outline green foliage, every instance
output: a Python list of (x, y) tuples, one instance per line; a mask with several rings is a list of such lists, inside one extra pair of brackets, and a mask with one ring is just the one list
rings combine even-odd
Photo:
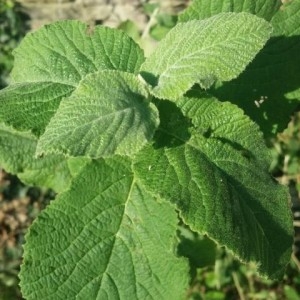
[(196, 1), (193, 1), (191, 5), (182, 13), (180, 14), (179, 19), (182, 23), (193, 19), (199, 20), (204, 19), (215, 15), (222, 12), (245, 12), (253, 14), (263, 18), (270, 21), (276, 12), (278, 11), (282, 4), (282, 0), (271, 0), (267, 1), (261, 0), (217, 0), (213, 1), (207, 0), (200, 0)]
[[(261, 48), (270, 36), (271, 28), (266, 22), (249, 14), (243, 13), (239, 14), (223, 13), (202, 21), (191, 21), (179, 24), (173, 28), (165, 38), (161, 42), (156, 50), (145, 62), (141, 68), (141, 73), (147, 81), (151, 82), (154, 87), (152, 92), (157, 98), (176, 99), (181, 96), (192, 87), (193, 84), (198, 83), (204, 88), (208, 88), (217, 80), (228, 81), (238, 76)], [(253, 28), (254, 24), (257, 30), (255, 34), (249, 36), (249, 31)]]
[[(269, 155), (257, 127), (234, 105), (222, 103), (212, 98), (199, 95), (197, 98), (182, 98), (177, 104), (183, 114), (191, 120), (194, 127), (190, 137), (183, 136), (182, 131), (183, 121), (176, 123), (172, 120), (179, 120), (178, 109), (174, 109), (165, 99), (162, 104), (163, 113), (168, 112), (172, 119), (166, 124), (162, 123), (158, 130), (156, 138), (157, 143), (144, 149), (137, 154), (134, 167), (136, 173), (144, 185), (154, 193), (158, 193), (162, 197), (175, 203), (179, 209), (184, 222), (196, 231), (206, 233), (211, 237), (235, 252), (244, 261), (252, 261), (259, 265), (260, 272), (276, 279), (283, 274), (285, 265), (290, 256), (290, 249), (283, 246), (291, 243), (291, 237), (285, 230), (290, 227), (290, 213), (288, 203), (281, 200), (289, 198), (285, 188), (276, 184), (268, 174), (268, 167), (271, 162)], [(276, 236), (269, 238), (275, 227), (270, 227), (271, 220), (276, 218)]]
[(0, 124), (0, 148), (1, 166), (12, 173), (17, 174), (22, 181), (30, 185), (36, 185), (45, 186), (53, 189), (58, 192), (62, 191), (67, 187), (68, 187), (73, 177), (89, 160), (88, 158), (71, 158), (67, 159), (62, 155), (49, 155), (39, 159), (34, 158), (37, 144), (37, 138), (32, 134), (28, 132), (23, 132), (17, 131), (3, 124)]
[(168, 14), (162, 10), (159, 4), (160, 3), (145, 3), (143, 6), (145, 14), (149, 16), (149, 24), (147, 25), (150, 25), (149, 34), (152, 38), (158, 41), (159, 41), (166, 36), (165, 35), (176, 25), (178, 19), (177, 15), (172, 15)]
[(43, 28), (34, 34), (28, 34), (19, 47), (14, 51), (15, 59), (15, 65), (11, 75), (13, 82), (11, 86), (0, 94), (0, 118), (17, 129), (30, 130), (38, 136), (42, 133), (57, 109), (62, 98), (70, 96), (83, 78), (89, 74), (101, 70), (118, 70), (136, 73), (144, 59), (142, 50), (123, 32), (104, 27), (98, 27), (93, 31), (89, 31), (86, 25), (76, 21), (71, 22), (63, 21)]
[(160, 14), (158, 14), (156, 18), (156, 23), (151, 27), (150, 32), (150, 36), (156, 40), (158, 41), (162, 40), (171, 29), (176, 25), (177, 21), (177, 16), (173, 15), (170, 15), (162, 13)]
[(214, 265), (207, 265), (196, 270), (192, 277), (191, 284), (188, 294), (188, 300), (207, 299), (215, 300), (220, 299), (226, 300), (237, 299), (262, 300), (266, 299), (275, 300), (299, 300), (299, 268), (292, 262), (288, 265), (285, 276), (280, 282), (258, 277), (254, 267), (243, 265), (234, 259), (234, 257), (228, 253), (222, 248), (215, 249)]
[[(67, 154), (74, 156), (79, 156), (83, 155), (94, 158), (116, 154), (123, 154), (130, 155), (141, 149), (144, 144), (151, 139), (158, 124), (158, 113), (156, 107), (147, 100), (148, 93), (143, 85), (135, 75), (118, 71), (110, 71), (106, 70), (91, 74), (87, 76), (79, 83), (78, 87), (70, 97), (62, 100), (58, 111), (51, 121), (48, 125), (46, 130), (39, 140), (37, 148), (37, 154), (41, 154), (49, 152), (67, 152)], [(111, 93), (112, 86), (113, 91), (114, 103), (106, 96)], [(69, 120), (68, 124), (64, 120)], [(80, 144), (77, 143), (81, 140)]]
[[(215, 248), (211, 241), (203, 242), (200, 234), (205, 234), (217, 244), (226, 247), (243, 262), (254, 264), (260, 274), (273, 279), (281, 279), (292, 252), (293, 229), (287, 188), (278, 184), (269, 174), (270, 155), (259, 128), (235, 102), (231, 92), (224, 93), (232, 83), (251, 73), (251, 67), (270, 44), (275, 52), (274, 64), (280, 55), (285, 55), (284, 37), (279, 44), (269, 42), (264, 48), (274, 25), (273, 38), (280, 32), (276, 25), (281, 20), (285, 22), (284, 14), (297, 8), (299, 1), (294, 0), (292, 4), (279, 10), (278, 1), (269, 6), (248, 6), (247, 1), (241, 6), (232, 4), (228, 13), (221, 5), (204, 20), (197, 20), (197, 4), (182, 14), (181, 20), (166, 36), (152, 55), (145, 60), (142, 49), (122, 31), (99, 26), (92, 30), (82, 23), (75, 21), (56, 22), (28, 35), (15, 52), (15, 66), (12, 73), (13, 83), (0, 92), (0, 110), (1, 132), (0, 162), (9, 171), (18, 174), (29, 183), (53, 187), (60, 193), (36, 220), (28, 232), (24, 249), (24, 262), (20, 273), (22, 293), (26, 299), (184, 299), (190, 278), (188, 270), (190, 262), (192, 272), (204, 263), (213, 263), (215, 259), (206, 254), (211, 250), (215, 254)], [(253, 89), (258, 87), (257, 78), (247, 77), (247, 82)], [(294, 19), (283, 34), (287, 34), (300, 23)], [(274, 87), (274, 94), (287, 86), (285, 82)], [(260, 78), (259, 85), (270, 85), (268, 78)], [(197, 250), (208, 256), (202, 260), (196, 254)], [(196, 1), (200, 7), (209, 1)], [(291, 83), (296, 85), (297, 78), (291, 77)], [(288, 118), (290, 110), (281, 112)], [(272, 62), (271, 57), (265, 60), (267, 65)], [(265, 20), (253, 15), (266, 16)], [(238, 13), (230, 12), (239, 7)], [(259, 123), (263, 130), (265, 124)]]
[(294, 182), (297, 190), (300, 196), (300, 146), (299, 142), (300, 138), (300, 114), (298, 111), (293, 117), (287, 129), (283, 132), (278, 135), (278, 139), (274, 140), (273, 143), (274, 146), (273, 151), (274, 161), (272, 167), (274, 173), (283, 172), (286, 176), (285, 180)]
[(242, 108), (255, 122), (259, 124), (266, 137), (270, 137), (277, 133), (282, 131), (287, 125), (291, 114), (295, 109), (299, 103), (300, 93), (299, 87), (300, 67), (300, 41), (299, 37), (300, 33), (299, 21), (300, 15), (300, 0), (295, 0), (289, 1), (281, 7), (281, 1), (277, 0), (263, 1), (241, 0), (215, 1), (212, 6), (210, 0), (197, 1), (180, 16), (179, 20), (184, 22), (196, 19), (202, 20), (208, 16), (226, 11), (240, 12), (241, 10), (256, 14), (269, 21), (273, 28), (272, 36), (262, 50), (248, 66), (244, 72), (236, 79), (227, 83), (219, 83), (210, 91), (221, 100), (225, 101), (229, 100)]
[[(39, 221), (32, 226), (27, 237), (31, 244), (40, 244), (37, 248), (26, 245), (28, 251), (26, 255), (20, 276), (24, 283), (23, 290), (24, 296), (29, 299), (59, 299), (63, 297), (81, 299), (154, 299), (158, 297), (162, 299), (182, 298), (187, 284), (187, 267), (185, 261), (174, 256), (173, 249), (175, 241), (173, 235), (176, 229), (177, 217), (173, 207), (167, 202), (154, 198), (137, 181), (131, 169), (129, 160), (117, 156), (112, 159), (94, 161), (82, 170), (81, 174), (74, 180), (69, 191), (60, 195), (39, 217)], [(171, 289), (168, 287), (171, 282), (175, 285)], [(85, 189), (89, 181), (89, 190)], [(56, 236), (56, 244), (52, 242)]]
[(26, 24), (27, 17), (21, 10), (19, 5), (15, 1), (9, 0), (2, 0), (0, 3), (0, 89), (7, 85), (8, 81), (8, 76), (13, 66), (13, 61), (12, 50), (18, 45), (20, 41), (24, 36), (29, 27)]

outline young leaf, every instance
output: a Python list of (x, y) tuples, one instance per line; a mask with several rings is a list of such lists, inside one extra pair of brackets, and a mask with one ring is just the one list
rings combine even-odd
[(192, 20), (201, 20), (218, 14), (224, 12), (237, 12), (235, 13), (245, 12), (253, 14), (265, 19), (266, 19), (268, 22), (279, 9), (282, 4), (281, 0), (221, 0), (194, 0), (190, 6), (179, 15), (179, 22), (186, 22)]
[(158, 47), (154, 52), (144, 63), (141, 67), (141, 74), (153, 87), (152, 93), (158, 98), (175, 99), (184, 94), (193, 84), (198, 83), (204, 88), (209, 88), (216, 80), (227, 81), (237, 77), (245, 68), (263, 46), (270, 36), (271, 30), (271, 26), (265, 21), (252, 15), (244, 13), (237, 14), (233, 13), (223, 13), (208, 19), (200, 21), (192, 21), (177, 24), (167, 35), (161, 42)]
[(147, 141), (151, 139), (159, 122), (157, 109), (153, 104), (149, 103), (147, 92), (142, 83), (133, 74), (117, 71), (111, 71), (107, 70), (87, 75), (80, 83), (78, 87), (70, 97), (63, 100), (56, 114), (47, 127), (45, 132), (40, 139), (37, 148), (37, 155), (45, 153), (59, 152), (74, 156), (87, 156), (95, 158), (114, 154), (131, 155), (140, 149)]
[[(153, 146), (147, 146), (135, 157), (134, 168), (136, 175), (143, 184), (147, 190), (176, 204), (184, 221), (195, 231), (206, 233), (211, 238), (233, 251), (242, 261), (255, 263), (261, 273), (272, 278), (280, 278), (283, 274), (285, 266), (289, 262), (292, 249), (293, 233), (292, 220), (288, 203), (289, 197), (287, 189), (274, 181), (268, 173), (269, 155), (257, 126), (246, 117), (240, 109), (228, 103), (222, 103), (208, 96), (200, 98), (183, 98), (178, 101), (178, 105), (186, 116), (192, 119), (193, 127), (188, 128), (191, 133), (189, 141), (182, 137), (181, 128), (173, 126), (173, 131), (160, 126)], [(169, 135), (180, 141), (171, 148), (159, 142)], [(175, 112), (169, 101), (162, 101), (164, 106), (169, 105), (169, 110)]]
[[(26, 36), (18, 48), (14, 51), (15, 61), (12, 77), (13, 85), (0, 92), (0, 119), (18, 129), (27, 130), (32, 130), (36, 135), (40, 135), (44, 130), (50, 119), (54, 114), (62, 98), (69, 96), (83, 78), (88, 74), (101, 70), (109, 69), (137, 73), (144, 59), (143, 52), (137, 44), (121, 31), (114, 29), (98, 26), (91, 30), (84, 24), (78, 21), (61, 21), (45, 26), (39, 30)], [(12, 111), (14, 116), (12, 119)]]
[(76, 299), (164, 299), (183, 299), (188, 281), (187, 273), (188, 268), (186, 259), (176, 257), (174, 252), (175, 242), (174, 236), (176, 231), (178, 219), (173, 206), (148, 194), (136, 181), (130, 169), (131, 163), (119, 157), (113, 159), (94, 161), (83, 170), (73, 182), (70, 190), (62, 194), (46, 208), (37, 219), (30, 229), (26, 237), (24, 260), (20, 273), (22, 293), (26, 299)]
[[(0, 165), (8, 172), (15, 174), (25, 183), (29, 185), (37, 185), (51, 188), (58, 192), (65, 190), (70, 184), (71, 180), (88, 161), (88, 159), (80, 158), (74, 158), (67, 160), (61, 155), (50, 155), (38, 159), (34, 158), (37, 142), (36, 137), (27, 132), (19, 132), (5, 125), (0, 123)], [(76, 164), (76, 168), (69, 166)]]

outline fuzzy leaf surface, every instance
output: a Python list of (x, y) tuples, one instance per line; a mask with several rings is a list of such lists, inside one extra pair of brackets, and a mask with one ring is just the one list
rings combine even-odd
[(202, 88), (209, 88), (216, 80), (227, 81), (237, 77), (245, 68), (269, 38), (271, 33), (271, 26), (265, 21), (250, 14), (244, 13), (223, 13), (202, 21), (194, 20), (187, 22), (177, 24), (160, 43), (152, 55), (146, 59), (141, 68), (141, 74), (153, 87), (152, 92), (157, 98), (176, 99), (182, 95), (196, 83), (200, 84)]
[(37, 151), (38, 155), (45, 153), (59, 152), (74, 156), (86, 156), (95, 158), (114, 154), (131, 155), (137, 151), (149, 140), (153, 137), (154, 132), (158, 125), (159, 121), (157, 109), (153, 104), (149, 103), (148, 94), (143, 84), (139, 81), (135, 75), (123, 72), (106, 70), (88, 75), (80, 83), (78, 87), (69, 98), (65, 98), (61, 103), (57, 112), (48, 125), (45, 132), (41, 137), (38, 144)]
[[(174, 115), (170, 120), (172, 127), (162, 123), (159, 128), (153, 145), (145, 147), (135, 158), (134, 168), (136, 175), (141, 181), (147, 190), (176, 204), (184, 220), (193, 230), (205, 233), (211, 238), (230, 249), (244, 262), (254, 262), (258, 267), (259, 272), (272, 278), (279, 278), (283, 275), (285, 267), (289, 261), (292, 249), (293, 235), (292, 219), (289, 204), (289, 197), (287, 189), (275, 182), (268, 173), (269, 154), (257, 126), (234, 105), (220, 102), (213, 98), (206, 96), (195, 98), (184, 98), (179, 100), (178, 104), (185, 116), (191, 119), (192, 125), (182, 122), (182, 117), (177, 117), (178, 122), (176, 127), (176, 118), (177, 110), (174, 105), (165, 100), (159, 105), (159, 110), (162, 115), (166, 111)], [(163, 140), (173, 140), (172, 146), (164, 145)], [(183, 126), (187, 127), (185, 131), (190, 133), (190, 137), (183, 133)]]
[(46, 208), (37, 219), (30, 229), (26, 237), (25, 254), (20, 276), (23, 295), (29, 300), (38, 299), (100, 299), (134, 299), (183, 299), (188, 282), (187, 273), (187, 260), (177, 257), (174, 252), (176, 231), (178, 219), (173, 206), (168, 203), (153, 197), (141, 186), (136, 182), (131, 170), (129, 161), (118, 157), (105, 160), (94, 161), (89, 165), (76, 177), (69, 191), (62, 194)]
[(62, 98), (70, 95), (74, 91), (74, 87), (60, 83), (46, 82), (34, 82), (30, 83), (20, 83), (14, 84), (0, 91), (0, 120), (2, 120), (18, 129), (32, 130), (33, 134), (40, 135), (56, 111)]
[(257, 55), (255, 59), (239, 77), (231, 82), (219, 84), (212, 93), (222, 100), (229, 100), (242, 108), (255, 122), (259, 124), (265, 136), (272, 136), (278, 132), (282, 131), (287, 125), (293, 112), (300, 103), (300, 33), (300, 0), (293, 0), (284, 5), (274, 16), (270, 22), (274, 29), (271, 38), (261, 52)]
[(76, 87), (79, 81), (89, 74), (100, 70), (107, 69), (125, 71), (133, 73), (137, 73), (144, 59), (143, 52), (137, 44), (122, 31), (102, 26), (97, 26), (94, 28), (88, 28), (87, 24), (73, 20), (65, 20), (46, 25), (36, 32), (30, 33), (25, 37), (19, 47), (14, 51), (15, 61), (15, 65), (12, 71), (12, 78), (14, 82), (26, 82), (47, 81), (63, 83)]
[(27, 130), (32, 130), (36, 135), (40, 135), (44, 130), (50, 119), (54, 114), (62, 98), (69, 96), (83, 78), (88, 74), (101, 70), (118, 70), (133, 73), (137, 73), (144, 59), (143, 52), (138, 45), (123, 32), (118, 30), (100, 26), (90, 30), (86, 24), (77, 21), (60, 21), (43, 27), (35, 32), (28, 34), (14, 52), (15, 59), (14, 68), (12, 72), (12, 86), (0, 92), (0, 119), (18, 129)]
[(201, 20), (218, 14), (224, 12), (237, 12), (235, 13), (245, 12), (253, 14), (265, 19), (266, 19), (268, 22), (279, 9), (282, 4), (281, 0), (267, 0), (269, 1), (261, 0), (194, 0), (190, 6), (186, 9), (179, 15), (179, 22), (186, 22), (192, 20)]
[(229, 0), (225, 1), (199, 0), (194, 2), (179, 16), (179, 20), (183, 22), (197, 19), (201, 20), (224, 11), (233, 11), (237, 12), (244, 11), (255, 14), (270, 21), (273, 28), (272, 36), (265, 46), (237, 79), (227, 83), (219, 83), (214, 91), (210, 91), (221, 100), (233, 102), (242, 108), (253, 120), (259, 124), (266, 137), (270, 137), (286, 128), (288, 122), (291, 114), (299, 104), (300, 94), (299, 86), (300, 66), (300, 1), (296, 0), (290, 1), (282, 5), (281, 1), (274, 0), (270, 1), (241, 1)]
[(35, 159), (35, 153), (37, 142), (36, 136), (28, 132), (19, 132), (10, 127), (0, 123), (0, 164), (6, 171), (17, 175), (25, 183), (29, 185), (36, 185), (51, 188), (58, 192), (65, 190), (70, 184), (72, 179), (88, 161), (88, 159), (80, 158), (72, 158), (67, 161), (63, 155), (49, 155), (42, 158)]

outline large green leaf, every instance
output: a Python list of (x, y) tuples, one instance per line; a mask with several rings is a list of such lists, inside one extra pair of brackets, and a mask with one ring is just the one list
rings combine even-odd
[(175, 237), (177, 226), (177, 215), (173, 206), (148, 194), (135, 180), (131, 171), (129, 161), (116, 157), (112, 159), (95, 161), (86, 167), (74, 181), (69, 191), (62, 194), (46, 208), (37, 219), (30, 229), (26, 237), (24, 260), (20, 273), (22, 293), (26, 299), (84, 299), (125, 299), (155, 299), (183, 299), (188, 280), (187, 275), (187, 263), (185, 259), (176, 257), (175, 250)]
[(278, 10), (282, 4), (282, 0), (218, 0), (194, 0), (190, 6), (179, 15), (179, 21), (184, 22), (192, 20), (201, 20), (215, 15), (224, 12), (244, 12), (251, 13), (265, 19), (269, 21)]
[(28, 132), (19, 132), (5, 125), (0, 123), (0, 166), (2, 167), (8, 172), (15, 174), (24, 182), (30, 185), (37, 185), (51, 188), (58, 192), (65, 190), (69, 186), (72, 179), (88, 161), (87, 159), (79, 158), (72, 158), (67, 161), (62, 155), (50, 155), (37, 159), (34, 157), (37, 143), (37, 138)]
[(213, 93), (223, 100), (229, 100), (243, 108), (248, 115), (259, 124), (266, 136), (269, 136), (283, 130), (290, 119), (290, 115), (300, 103), (300, 7), (300, 0), (294, 0), (282, 7), (271, 21), (274, 31), (271, 39), (264, 48), (241, 76), (237, 79), (231, 82), (224, 84)]
[(50, 119), (55, 112), (62, 98), (69, 95), (86, 75), (97, 71), (109, 69), (137, 73), (144, 58), (142, 50), (124, 32), (114, 29), (98, 26), (93, 29), (89, 29), (86, 24), (76, 21), (61, 21), (43, 27), (39, 30), (26, 36), (18, 48), (14, 51), (15, 59), (14, 68), (12, 72), (12, 86), (0, 92), (0, 119), (19, 129), (31, 130), (38, 135), (43, 132)]
[[(292, 249), (293, 235), (292, 219), (288, 201), (289, 197), (287, 189), (274, 181), (268, 173), (269, 154), (257, 126), (234, 105), (220, 102), (208, 96), (203, 96), (198, 98), (182, 98), (177, 103), (187, 117), (191, 119), (192, 124), (182, 122), (182, 116), (176, 116), (178, 110), (170, 101), (163, 101), (158, 105), (161, 115), (168, 111), (174, 115), (170, 120), (172, 127), (162, 123), (157, 133), (154, 145), (145, 147), (135, 158), (134, 168), (137, 176), (141, 181), (147, 190), (176, 204), (184, 221), (195, 231), (206, 233), (213, 239), (232, 250), (242, 261), (255, 263), (258, 267), (259, 272), (272, 278), (279, 278), (283, 275), (285, 266), (289, 262)], [(165, 139), (178, 141), (172, 143), (171, 147), (163, 143)], [(190, 138), (186, 133), (190, 132)]]
[(179, 17), (180, 21), (187, 21), (197, 19), (201, 20), (224, 11), (236, 11), (234, 12), (246, 11), (257, 15), (270, 21), (273, 28), (272, 36), (266, 45), (254, 60), (238, 78), (228, 83), (219, 83), (216, 90), (211, 92), (220, 99), (233, 102), (242, 108), (248, 115), (259, 124), (266, 137), (270, 136), (284, 129), (290, 119), (290, 115), (300, 103), (300, 54), (300, 0), (289, 1), (283, 5), (278, 0), (266, 1), (257, 1), (247, 0), (241, 1), (229, 0), (225, 1), (205, 0), (193, 1), (193, 4)]
[(152, 93), (159, 98), (175, 99), (184, 94), (193, 84), (198, 83), (204, 88), (208, 88), (217, 80), (224, 81), (228, 81), (238, 76), (270, 37), (271, 27), (266, 21), (250, 14), (244, 13), (223, 13), (208, 19), (200, 21), (195, 20), (184, 23), (180, 23), (175, 26), (160, 43), (158, 47), (150, 57), (146, 59), (141, 68), (141, 74), (146, 80), (153, 85)]
[(63, 100), (56, 114), (47, 127), (45, 132), (40, 138), (37, 149), (37, 154), (56, 152), (66, 153), (73, 156), (87, 156), (95, 158), (115, 154), (122, 154), (131, 155), (140, 149), (146, 142), (152, 138), (159, 121), (157, 109), (147, 98), (148, 94), (144, 86), (135, 75), (128, 73), (117, 71), (106, 70), (88, 75), (80, 83), (78, 87), (70, 97)]

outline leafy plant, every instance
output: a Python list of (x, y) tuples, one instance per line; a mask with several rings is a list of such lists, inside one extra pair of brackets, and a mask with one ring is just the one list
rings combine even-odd
[(286, 130), (278, 135), (278, 139), (273, 141), (274, 145), (273, 151), (274, 159), (273, 165), (274, 171), (272, 172), (276, 173), (283, 172), (286, 176), (282, 179), (286, 182), (294, 182), (296, 188), (300, 196), (300, 147), (299, 143), (300, 137), (300, 114), (299, 112), (293, 116), (292, 120)]
[[(289, 97), (293, 95), (293, 102), (298, 103), (299, 77), (296, 50), (299, 45), (299, 0), (295, 0), (281, 7), (279, 1), (242, 1), (230, 1), (231, 5), (211, 5), (211, 1), (195, 1), (179, 18), (178, 24), (170, 31), (151, 55), (145, 59), (141, 48), (122, 31), (99, 26), (90, 28), (78, 21), (62, 21), (54, 23), (26, 36), (15, 52), (15, 64), (12, 74), (12, 84), (0, 92), (0, 160), (7, 170), (17, 174), (27, 183), (48, 186), (59, 192), (56, 198), (39, 216), (28, 231), (24, 248), (24, 261), (20, 272), (22, 294), (28, 299), (183, 299), (188, 286), (190, 265), (194, 268), (203, 264), (194, 254), (205, 246), (214, 249), (211, 243), (203, 243), (197, 233), (203, 234), (232, 251), (241, 261), (254, 264), (260, 274), (276, 280), (282, 277), (292, 251), (293, 234), (292, 219), (287, 188), (278, 184), (269, 174), (271, 156), (265, 144), (262, 131), (267, 136), (281, 128), (290, 114)], [(261, 109), (254, 110), (246, 105), (257, 93), (275, 104), (284, 101), (279, 121), (276, 117), (266, 118), (271, 109), (257, 100)], [(274, 70), (286, 60), (290, 64), (283, 75), (275, 73), (278, 82), (273, 86), (269, 76), (259, 77), (257, 71)], [(289, 83), (281, 79), (289, 74)], [(249, 119), (248, 114), (260, 125)]]
[(0, 88), (2, 88), (8, 84), (8, 76), (13, 66), (13, 60), (12, 51), (19, 43), (29, 29), (26, 23), (28, 17), (21, 9), (19, 4), (14, 1), (8, 0), (2, 0), (0, 4)]
[[(143, 7), (146, 14), (149, 18), (149, 22), (147, 26), (146, 27), (146, 34), (148, 29), (148, 33), (150, 37), (151, 37), (155, 40), (160, 41), (176, 24), (178, 19), (177, 15), (172, 15), (162, 10), (159, 3), (153, 3), (149, 2), (151, 3), (145, 3)], [(143, 34), (144, 34), (145, 37), (145, 31)]]

